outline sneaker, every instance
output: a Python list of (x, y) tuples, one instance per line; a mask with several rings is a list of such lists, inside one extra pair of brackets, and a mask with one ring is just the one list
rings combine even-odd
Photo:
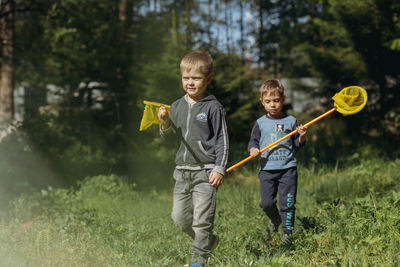
[(290, 231), (284, 231), (282, 235), (282, 240), (283, 244), (287, 244), (291, 243), (292, 237), (292, 232)]
[(217, 235), (213, 235), (213, 238), (212, 238), (210, 251), (213, 252), (218, 245), (219, 241), (219, 236)]
[(266, 230), (267, 234), (270, 235), (273, 233), (278, 231), (278, 228), (281, 223), (281, 222), (280, 218), (278, 221), (274, 222), (271, 221), (273, 220), (269, 220)]

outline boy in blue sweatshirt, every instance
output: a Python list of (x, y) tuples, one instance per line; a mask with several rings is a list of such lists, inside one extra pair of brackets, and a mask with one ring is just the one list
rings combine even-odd
[(182, 77), (182, 84), (186, 94), (181, 98), (172, 103), (169, 117), (165, 107), (160, 107), (158, 115), (160, 122), (160, 133), (163, 138), (173, 137), (179, 141), (179, 146), (175, 159), (176, 167), (173, 174), (175, 181), (173, 201), (172, 218), (176, 226), (193, 238), (192, 249), (192, 266), (204, 266), (208, 261), (210, 254), (219, 242), (219, 237), (213, 233), (217, 188), (222, 184), (228, 157), (228, 136), (224, 109), (214, 96), (207, 93), (206, 89), (212, 78), (212, 68), (213, 62), (212, 58), (208, 53), (201, 51), (196, 51), (186, 55), (181, 61), (180, 66)]
[[(260, 169), (259, 173), (261, 197), (260, 207), (265, 212), (269, 219), (266, 231), (269, 235), (273, 232), (276, 232), (281, 222), (283, 231), (282, 240), (285, 243), (289, 242), (294, 228), (295, 209), (297, 186), (297, 164), (294, 155), (294, 147), (300, 147), (305, 143), (307, 128), (301, 125), (297, 127), (297, 120), (292, 116), (288, 116), (281, 111), (285, 100), (284, 89), (279, 80), (266, 80), (260, 87), (260, 99), (261, 103), (266, 110), (266, 114), (259, 118), (256, 122), (252, 130), (251, 137), (248, 146), (249, 152), (252, 157), (259, 155), (261, 149), (272, 143), (296, 129), (299, 131), (290, 138), (286, 139), (270, 149), (265, 151), (260, 158)], [(279, 194), (279, 203), (280, 213), (276, 205), (278, 192)]]

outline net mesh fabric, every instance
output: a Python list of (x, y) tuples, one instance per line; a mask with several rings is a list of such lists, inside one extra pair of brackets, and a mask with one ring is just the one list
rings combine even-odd
[(144, 112), (140, 126), (140, 131), (146, 130), (148, 128), (153, 124), (160, 124), (158, 117), (158, 111), (161, 106), (164, 106), (167, 110), (168, 114), (169, 113), (170, 107), (169, 105), (165, 105), (160, 103), (147, 101), (143, 101), (144, 105), (145, 103), (145, 108)]
[(362, 110), (366, 104), (367, 100), (367, 95), (366, 91), (362, 88), (358, 86), (351, 86), (343, 89), (339, 92), (334, 95), (332, 99), (334, 100), (334, 104), (337, 109), (337, 111), (346, 116), (349, 115), (354, 114)]

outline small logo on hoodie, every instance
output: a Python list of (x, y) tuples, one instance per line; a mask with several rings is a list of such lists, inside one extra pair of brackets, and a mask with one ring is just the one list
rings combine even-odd
[(196, 119), (199, 121), (206, 122), (207, 120), (207, 114), (205, 112), (201, 112), (203, 113), (200, 113), (196, 115)]

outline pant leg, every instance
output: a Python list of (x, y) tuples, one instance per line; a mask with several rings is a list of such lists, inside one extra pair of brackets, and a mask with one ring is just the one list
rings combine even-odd
[(260, 206), (272, 222), (276, 223), (275, 222), (279, 221), (280, 217), (279, 212), (276, 205), (277, 199), (278, 186), (279, 172), (269, 171), (262, 171), (262, 169), (259, 173), (261, 199)]
[(212, 234), (214, 223), (216, 204), (216, 188), (211, 186), (209, 182), (210, 169), (193, 172), (192, 196), (193, 198), (193, 222), (192, 227), (195, 233), (192, 249), (194, 260), (205, 265), (210, 254), (211, 242)]
[(295, 208), (297, 189), (297, 182), (298, 178), (297, 169), (298, 168), (294, 167), (286, 170), (282, 172), (282, 176), (279, 180), (279, 206), (281, 215), (282, 223), (282, 229), (285, 231), (291, 231), (294, 229), (295, 213)]
[(193, 217), (193, 213), (192, 194), (190, 188), (190, 172), (182, 170), (175, 169), (174, 174), (175, 184), (173, 198), (173, 207), (172, 211), (171, 216), (176, 226), (181, 230), (186, 233), (193, 238), (196, 236), (192, 228)]

